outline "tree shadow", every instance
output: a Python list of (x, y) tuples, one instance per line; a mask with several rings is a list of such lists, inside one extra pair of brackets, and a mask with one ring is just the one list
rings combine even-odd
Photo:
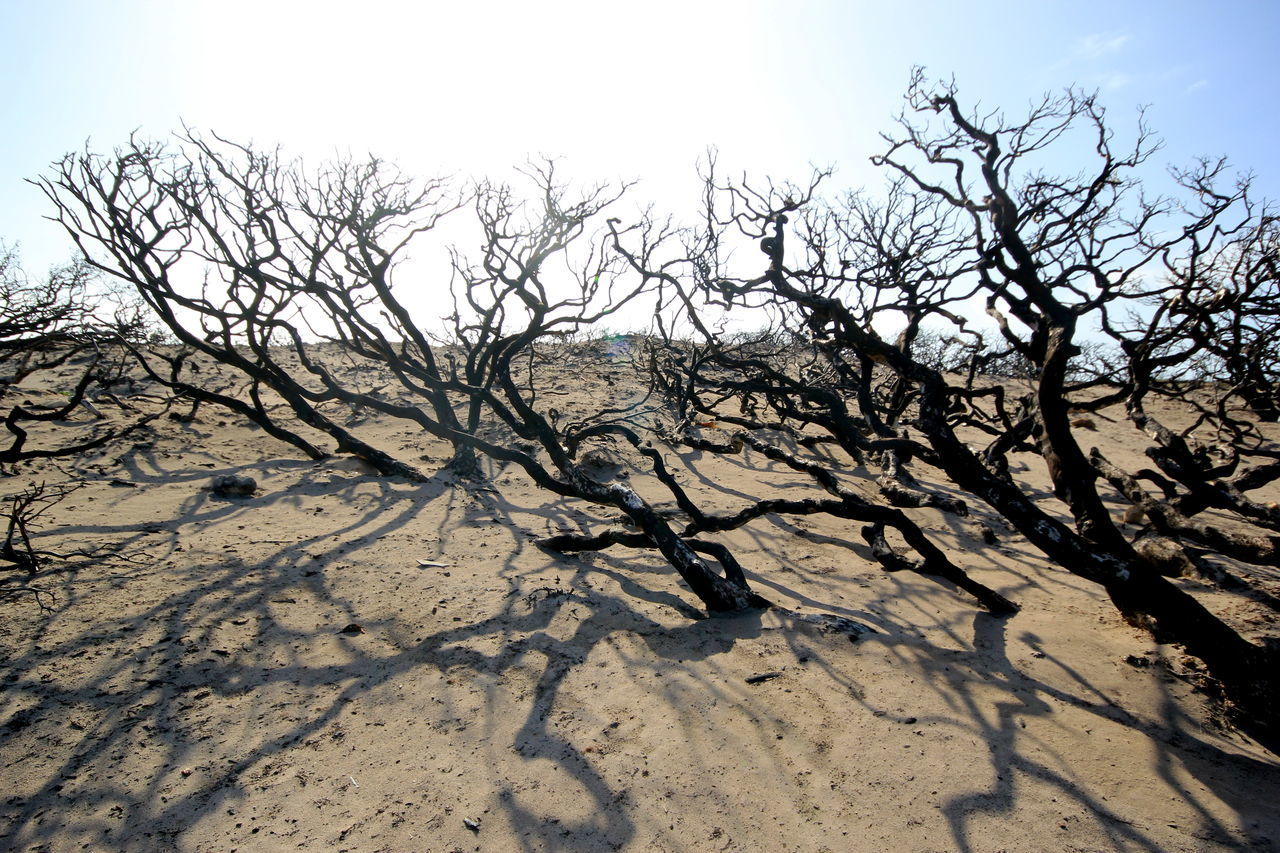
[[(229, 844), (250, 839), (254, 793), (294, 765), (310, 796), (342, 812), (352, 824), (339, 840), (298, 829), (293, 841), (373, 847), (377, 812), (339, 801), (358, 781), (321, 782), (309, 756), (329, 756), (351, 735), (353, 714), (395, 723), (396, 700), (431, 723), (402, 723), (459, 751), (458, 740), (476, 740), (477, 763), (453, 771), (465, 786), (488, 788), (490, 804), (521, 850), (615, 850), (642, 839), (679, 846), (686, 824), (656, 825), (653, 777), (620, 777), (609, 752), (641, 749), (623, 708), (582, 706), (566, 694), (588, 690), (603, 659), (622, 662), (602, 671), (644, 690), (649, 714), (664, 714), (681, 727), (688, 773), (713, 774), (720, 758), (710, 738), (723, 713), (749, 759), (783, 780), (791, 754), (782, 737), (784, 711), (745, 691), (735, 649), (779, 636), (790, 651), (786, 678), (819, 676), (845, 698), (838, 722), (852, 732), (886, 721), (966, 733), (986, 744), (988, 785), (975, 780), (937, 806), (957, 850), (977, 850), (986, 818), (1016, 814), (1027, 783), (1046, 785), (1089, 818), (1109, 849), (1164, 850), (1160, 834), (1131, 823), (1080, 776), (1038, 751), (1027, 721), (1049, 721), (1064, 706), (1140, 734), (1153, 745), (1153, 771), (1200, 816), (1200, 834), (1222, 845), (1238, 837), (1176, 770), (1185, 770), (1242, 816), (1280, 792), (1277, 767), (1227, 750), (1194, 732), (1171, 696), (1161, 720), (1140, 720), (1028, 636), (1041, 675), (1010, 659), (1009, 623), (959, 606), (939, 612), (924, 603), (921, 581), (889, 576), (894, 601), (836, 601), (839, 579), (811, 572), (751, 575), (752, 583), (810, 608), (866, 622), (878, 632), (852, 647), (846, 638), (757, 613), (732, 619), (705, 619), (658, 557), (635, 551), (555, 558), (528, 547), (530, 520), (579, 527), (596, 516), (577, 504), (524, 504), (509, 494), (354, 477), (337, 479), (323, 466), (289, 464), (290, 487), (245, 500), (220, 500), (200, 491), (161, 523), (68, 527), (59, 536), (124, 538), (132, 548), (146, 542), (153, 561), (138, 572), (168, 572), (173, 582), (148, 591), (114, 619), (72, 627), (79, 606), (110, 582), (128, 589), (130, 577), (96, 584), (86, 571), (70, 579), (57, 610), (34, 621), (38, 630), (5, 637), (9, 653), (0, 737), (13, 793), (1, 808), (13, 846), (173, 847), (191, 826), (214, 820)], [(374, 570), (384, 598), (404, 582), (425, 602), (433, 574), (407, 565), (425, 546), (420, 517), (428, 504), (435, 515), (436, 557), (450, 557), (453, 537), (491, 537), (483, 566), (450, 561), (444, 571), (485, 571), (500, 584), (482, 603), (438, 599), (432, 614), (376, 611), (359, 597), (370, 581), (345, 577), (357, 569)], [(919, 718), (877, 704), (875, 692), (860, 685), (860, 657), (872, 648), (887, 654), (949, 713)], [(377, 805), (431, 825), (439, 850), (469, 842), (461, 811), (439, 825), (430, 822), (460, 805), (435, 792)], [(263, 523), (275, 509), (301, 512), (322, 501), (337, 523), (320, 534), (276, 544)], [(206, 525), (245, 523), (244, 546), (218, 555), (194, 543)], [(786, 554), (784, 525), (745, 530), (760, 554)], [(583, 801), (572, 806), (540, 795), (532, 776), (559, 778)], [(43, 777), (15, 778), (24, 755), (58, 755)], [(145, 753), (145, 769), (126, 777), (117, 767), (130, 753)], [(218, 754), (207, 747), (218, 726), (235, 726)], [(636, 775), (654, 767), (633, 756)], [(854, 547), (872, 575), (880, 571)]]

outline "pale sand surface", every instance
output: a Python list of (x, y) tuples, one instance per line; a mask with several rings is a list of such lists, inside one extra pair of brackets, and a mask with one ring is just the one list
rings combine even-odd
[[(68, 464), (27, 466), (0, 484), (7, 495), (34, 481), (89, 481), (52, 512), (40, 544), (58, 549), (113, 541), (134, 558), (42, 578), (56, 599), (47, 613), (27, 598), (0, 609), (4, 688), (0, 700), (0, 847), (17, 850), (686, 851), (1188, 851), (1280, 848), (1280, 760), (1228, 725), (1186, 680), (1183, 654), (1124, 624), (1098, 588), (1050, 565), (981, 506), (968, 521), (925, 510), (914, 514), (968, 572), (1023, 605), (1013, 618), (991, 618), (957, 590), (918, 575), (880, 571), (851, 523), (830, 517), (766, 518), (727, 536), (761, 595), (798, 611), (839, 613), (876, 629), (858, 643), (773, 613), (712, 620), (657, 555), (625, 550), (567, 558), (539, 550), (535, 538), (615, 516), (612, 510), (554, 498), (514, 468), (492, 470), (492, 489), (468, 487), (443, 474), (424, 485), (376, 477), (351, 457), (312, 462), (227, 413), (207, 409), (190, 425), (162, 419), (147, 433)], [(762, 494), (813, 494), (801, 476), (751, 452), (733, 458), (681, 451), (692, 495), (726, 510)], [(400, 424), (374, 418), (360, 424), (360, 435), (433, 473), (448, 459), (447, 447)], [(1272, 631), (1272, 612), (1192, 579), (1182, 581), (1247, 630)], [(1119, 465), (1142, 468), (1143, 437), (1128, 424), (1101, 421), (1096, 440)], [(261, 487), (251, 498), (222, 499), (201, 488), (221, 473), (253, 475)], [(554, 405), (571, 412), (577, 393), (598, 400), (618, 387), (567, 376)], [(1027, 481), (1051, 498), (1036, 459), (1019, 457)], [(638, 459), (623, 455), (641, 492), (657, 496)], [(981, 544), (979, 519), (1002, 535), (996, 547)], [(750, 685), (744, 679), (773, 670), (781, 676)]]

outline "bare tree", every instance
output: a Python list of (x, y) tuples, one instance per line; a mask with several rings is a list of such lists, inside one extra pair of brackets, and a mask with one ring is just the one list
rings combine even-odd
[[(1218, 399), (1219, 415), (1226, 419), (1224, 408), (1233, 397), (1243, 402), (1260, 421), (1273, 422), (1280, 420), (1276, 386), (1280, 378), (1280, 253), (1280, 220), (1266, 208), (1256, 211), (1250, 209), (1240, 224), (1215, 240), (1201, 240), (1182, 257), (1166, 259), (1168, 290), (1161, 295), (1164, 324), (1151, 324), (1167, 344), (1161, 367), (1191, 363), (1203, 379), (1221, 381), (1226, 387)], [(1212, 183), (1195, 174), (1188, 178), (1198, 192), (1209, 194), (1217, 192)], [(1223, 166), (1202, 169), (1200, 173), (1215, 176)]]
[[(0, 250), (0, 372), (0, 403), (6, 404), (3, 423), (12, 440), (0, 450), (0, 469), (26, 460), (71, 457), (102, 446), (149, 423), (164, 411), (139, 412), (111, 395), (111, 387), (126, 381), (129, 367), (127, 348), (141, 341), (148, 333), (144, 316), (133, 303), (112, 299), (113, 294), (97, 291), (94, 271), (81, 261), (54, 270), (44, 279), (33, 281), (22, 271), (13, 249)], [(98, 425), (91, 434), (65, 427), (67, 420), (79, 410), (91, 412), (95, 422), (104, 418), (89, 399), (105, 397), (126, 413), (126, 424), (113, 426)], [(55, 404), (9, 403), (28, 381), (43, 375), (60, 397)], [(30, 429), (43, 427), (50, 434), (33, 443)]]
[[(695, 318), (708, 304), (771, 310), (794, 338), (806, 338), (828, 371), (784, 370), (735, 353), (715, 330), (694, 321), (709, 351), (679, 371), (684, 381), (713, 401), (738, 403), (726, 391), (769, 401), (773, 412), (810, 431), (820, 427), (856, 461), (866, 460), (886, 473), (925, 464), (992, 509), (1056, 564), (1101, 586), (1126, 618), (1202, 658), (1237, 702), (1268, 727), (1276, 723), (1275, 649), (1249, 641), (1139, 553), (1106, 507), (1105, 478), (1116, 473), (1081, 447), (1081, 416), (1127, 400), (1136, 419), (1141, 417), (1138, 373), (1117, 377), (1072, 368), (1088, 330), (1109, 330), (1135, 355), (1134, 336), (1119, 330), (1119, 318), (1171, 284), (1158, 269), (1236, 231), (1246, 186), (1215, 192), (1215, 170), (1209, 164), (1179, 177), (1192, 196), (1187, 203), (1143, 195), (1135, 174), (1156, 148), (1144, 127), (1131, 147), (1119, 150), (1096, 98), (1073, 91), (1043, 100), (1019, 121), (967, 113), (952, 85), (932, 86), (917, 73), (897, 133), (886, 137), (887, 151), (873, 160), (894, 175), (884, 208), (872, 208), (858, 196), (828, 205), (803, 188), (708, 179), (706, 225), (675, 254), (650, 243), (625, 249), (635, 267), (662, 280)], [(924, 315), (973, 347), (973, 360), (1016, 357), (1026, 365), (1022, 393), (1009, 400), (1006, 384), (980, 380), (981, 370), (946, 375), (913, 347)], [(1036, 451), (1073, 524), (1064, 524), (1011, 476), (1005, 456), (1016, 448)], [(1044, 149), (1086, 139), (1092, 162), (1075, 174), (1053, 175), (1034, 165)], [(756, 241), (766, 257), (763, 272), (726, 261), (736, 240)], [(1275, 565), (1275, 549), (1256, 537), (1232, 555)], [(992, 437), (986, 448), (972, 447), (956, 430), (976, 426)], [(1204, 525), (1175, 526), (1167, 512), (1165, 530), (1188, 540)], [(1001, 346), (990, 347), (978, 327), (982, 308)], [(1165, 459), (1183, 453), (1173, 442), (1164, 442)], [(893, 316), (898, 333), (883, 334)], [(1238, 501), (1229, 506), (1253, 520)]]
[(77, 485), (50, 487), (44, 482), (31, 486), (9, 497), (4, 513), (6, 530), (4, 539), (0, 546), (0, 559), (25, 572), (29, 575), (35, 575), (49, 560), (66, 559), (71, 555), (37, 548), (32, 539), (34, 525), (47, 511), (81, 486)]
[[(391, 284), (396, 261), (411, 241), (467, 202), (438, 180), (418, 186), (379, 163), (339, 163), (314, 171), (243, 146), (187, 135), (174, 150), (136, 142), (112, 157), (68, 156), (42, 184), (68, 231), (94, 267), (130, 283), (182, 345), (249, 376), (254, 410), (273, 421), (258, 401), (259, 388), (268, 388), (288, 403), (297, 419), (336, 438), (339, 448), (371, 460), (385, 473), (421, 477), (413, 468), (364, 442), (320, 410), (334, 402), (403, 419), (457, 447), (454, 468), (469, 469), (474, 452), (522, 467), (543, 489), (619, 509), (639, 531), (637, 545), (658, 549), (711, 611), (734, 611), (766, 605), (749, 587), (741, 567), (724, 546), (678, 535), (664, 518), (623, 481), (599, 482), (575, 459), (584, 442), (608, 436), (628, 441), (651, 461), (660, 480), (683, 496), (657, 452), (624, 423), (630, 407), (601, 411), (571, 422), (559, 417), (520, 376), (539, 340), (596, 323), (646, 292), (647, 281), (622, 282), (606, 235), (588, 230), (622, 191), (597, 188), (573, 198), (557, 181), (550, 163), (526, 171), (538, 195), (527, 203), (506, 185), (480, 184), (470, 194), (482, 247), (474, 260), (455, 250), (451, 285), (455, 306), (447, 346), (436, 347)], [(320, 340), (336, 344), (353, 363), (376, 365), (393, 377), (395, 392), (360, 389), (314, 350)], [(701, 559), (700, 551), (720, 561), (720, 572)]]

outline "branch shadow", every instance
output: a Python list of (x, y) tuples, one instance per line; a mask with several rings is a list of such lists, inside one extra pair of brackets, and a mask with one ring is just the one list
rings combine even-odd
[[(705, 619), (659, 558), (636, 551), (553, 558), (527, 545), (531, 517), (551, 526), (589, 526), (596, 518), (580, 505), (525, 503), (509, 494), (358, 478), (335, 483), (320, 467), (281, 465), (297, 483), (243, 502), (197, 493), (163, 524), (68, 527), (64, 537), (122, 536), (134, 544), (162, 539), (145, 571), (173, 573), (173, 583), (110, 620), (67, 630), (85, 596), (101, 594), (86, 572), (67, 579), (65, 600), (29, 634), (9, 635), (0, 749), (15, 759), (51, 751), (62, 757), (43, 778), (24, 778), (0, 808), (13, 846), (173, 847), (191, 826), (211, 820), (226, 829), (225, 843), (250, 839), (253, 791), (289, 763), (349, 736), (352, 713), (377, 717), (390, 692), (410, 690), (413, 702), (436, 702), (432, 735), (446, 739), (479, 728), (487, 762), (465, 769), (492, 789), (490, 803), (522, 851), (619, 849), (643, 838), (680, 847), (680, 825), (654, 827), (655, 804), (642, 779), (621, 780), (606, 756), (629, 736), (626, 717), (607, 708), (576, 710), (565, 691), (587, 679), (603, 654), (626, 662), (614, 677), (628, 679), (680, 723), (690, 773), (713, 773), (715, 757), (701, 713), (727, 707), (751, 758), (782, 779), (790, 756), (761, 700), (743, 698), (732, 652), (772, 631), (790, 648), (788, 671), (819, 675), (848, 697), (841, 724), (852, 733), (885, 720), (973, 735), (987, 746), (989, 785), (975, 780), (937, 806), (957, 850), (975, 850), (987, 818), (1016, 814), (1026, 784), (1047, 785), (1087, 816), (1110, 850), (1164, 850), (1160, 834), (1131, 822), (1078, 775), (1038, 749), (1026, 723), (1050, 720), (1061, 706), (1139, 734), (1153, 745), (1153, 771), (1199, 815), (1201, 836), (1227, 846), (1239, 837), (1176, 772), (1180, 767), (1243, 816), (1280, 794), (1277, 766), (1230, 751), (1195, 731), (1170, 695), (1160, 720), (1139, 719), (1028, 635), (1041, 675), (1012, 659), (1008, 637), (1012, 623), (958, 606), (940, 613), (923, 602), (920, 582), (889, 576), (894, 600), (836, 602), (837, 579), (816, 573), (752, 574), (752, 582), (812, 608), (865, 622), (878, 631), (856, 645), (794, 625), (766, 626), (760, 614), (732, 619)], [(493, 535), (487, 571), (503, 584), (473, 619), (446, 597), (438, 614), (372, 614), (357, 598), (362, 581), (343, 581), (352, 561), (379, 562), (376, 543), (398, 537), (421, 543), (416, 521), (429, 503), (438, 514), (436, 556), (449, 556), (453, 537)], [(274, 507), (298, 512), (321, 499), (343, 508), (334, 527), (247, 559), (239, 553), (184, 555), (184, 568), (169, 561), (207, 525), (245, 522), (247, 530)], [(859, 684), (862, 648), (882, 651), (949, 712), (917, 719), (877, 703), (875, 692)], [(549, 769), (571, 781), (587, 805), (572, 809), (541, 797), (528, 779)], [(785, 554), (790, 529), (748, 529), (758, 554)], [(371, 818), (338, 839), (297, 834), (290, 842), (375, 844)], [(433, 825), (441, 849), (471, 840), (461, 820)], [(211, 729), (234, 719), (239, 727), (218, 756), (207, 751)], [(118, 762), (143, 750), (149, 766), (138, 779), (120, 777)], [(300, 601), (324, 617), (309, 625), (291, 614)], [(85, 664), (81, 677), (58, 674), (61, 660)], [(383, 561), (380, 581), (389, 592), (398, 575)], [(410, 581), (428, 590), (430, 574), (411, 569)], [(438, 815), (455, 806), (420, 795)], [(1222, 779), (1252, 779), (1246, 790)], [(697, 696), (699, 713), (687, 712), (690, 695)], [(479, 696), (473, 708), (459, 684)]]

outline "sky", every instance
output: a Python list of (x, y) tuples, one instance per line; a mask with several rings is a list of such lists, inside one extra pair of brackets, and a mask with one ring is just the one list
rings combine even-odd
[(25, 183), (66, 152), (90, 148), (105, 153), (134, 133), (161, 138), (186, 125), (319, 161), (331, 156), (376, 154), (415, 175), (488, 175), (507, 179), (527, 157), (559, 156), (563, 173), (583, 181), (639, 179), (634, 197), (665, 209), (690, 211), (698, 196), (695, 163), (713, 145), (723, 167), (756, 175), (803, 179), (812, 165), (837, 167), (833, 188), (855, 187), (878, 180), (867, 159), (882, 147), (878, 133), (889, 128), (915, 64), (935, 77), (954, 77), (962, 100), (1017, 115), (1035, 97), (1073, 85), (1098, 92), (1119, 138), (1130, 137), (1140, 105), (1165, 144), (1159, 163), (1187, 164), (1195, 155), (1226, 156), (1237, 169), (1253, 171), (1258, 194), (1280, 199), (1280, 167), (1273, 154), (1278, 127), (1280, 3), (1264, 2), (998, 2), (698, 2), (345, 2), (150, 2), (146, 0), (0, 0), (0, 242), (19, 247), (25, 269), (34, 274), (71, 257), (71, 243), (46, 217), (51, 207), (37, 189)]

